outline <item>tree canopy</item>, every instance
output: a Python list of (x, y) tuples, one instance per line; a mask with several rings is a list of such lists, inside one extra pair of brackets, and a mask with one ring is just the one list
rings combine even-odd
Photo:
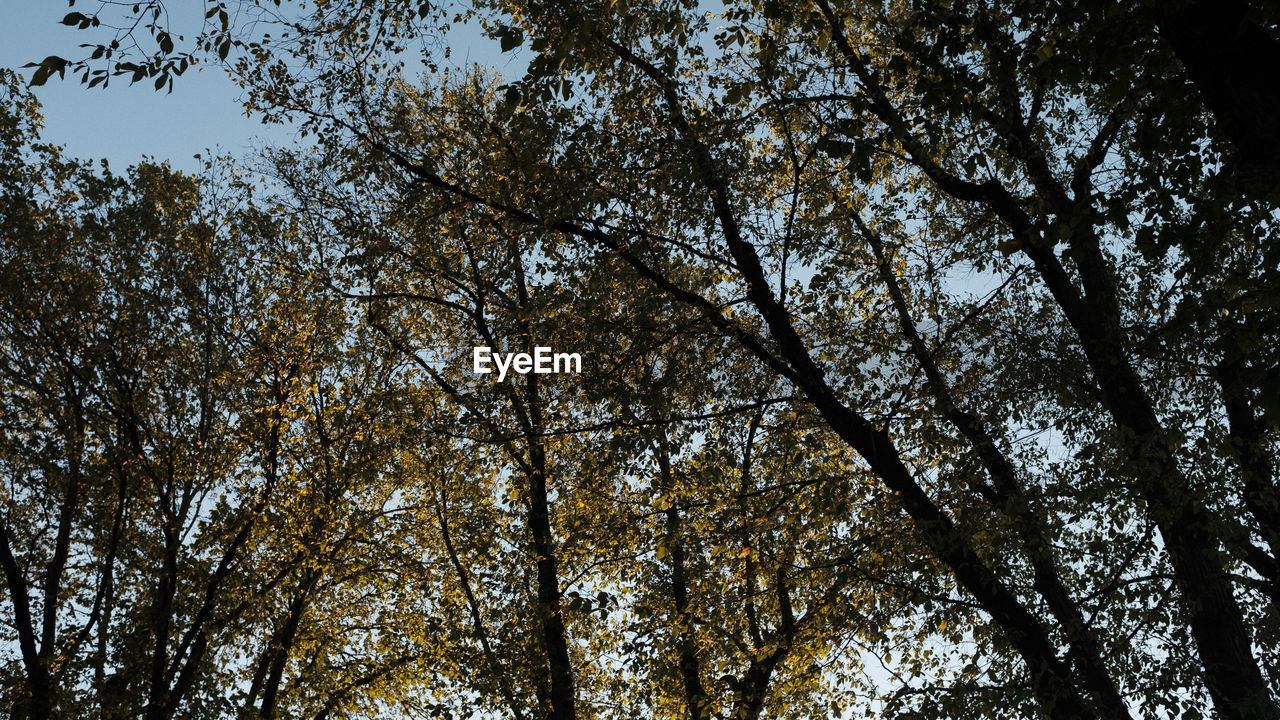
[[(35, 105), (12, 77), (5, 79), (3, 195), (0, 550), (11, 631), (0, 679), (12, 717), (437, 717), (734, 719), (827, 717), (1280, 719), (1280, 494), (1275, 471), (1280, 413), (1278, 200), (1280, 14), (1248, 3), (980, 3), (580, 2), (492, 0), (457, 6), (323, 3), (278, 11), (294, 42), (251, 40), (223, 15), (210, 53), (234, 68), (256, 113), (302, 124), (311, 143), (240, 161), (211, 161), (197, 178), (145, 163), (120, 176), (62, 156), (37, 138)], [(444, 63), (448, 25), (471, 25), (528, 63), (518, 78)], [(545, 346), (582, 355), (581, 374), (474, 374), (475, 346), (514, 352)], [(186, 62), (163, 41), (149, 63)]]

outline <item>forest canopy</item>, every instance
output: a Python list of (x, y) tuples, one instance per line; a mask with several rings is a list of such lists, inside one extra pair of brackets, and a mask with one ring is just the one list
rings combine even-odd
[[(154, 0), (67, 15), (88, 40), (85, 57), (33, 62), (33, 86), (65, 74), (98, 92), (112, 76), (165, 88), (192, 63), (221, 63), (240, 81), (251, 113), (303, 128), (306, 141), (241, 158), (213, 158), (195, 175), (146, 161), (122, 173), (65, 155), (40, 134), (39, 106), (12, 72), (0, 81), (0, 693), (10, 718), (683, 718), (1169, 718), (1280, 719), (1280, 354), (1280, 13), (1271, 4), (1239, 2), (782, 2), (476, 1), (469, 4), (205, 1), (199, 36), (171, 36), (166, 5)], [(578, 353), (582, 372), (476, 374), (471, 359), (479, 346), (506, 353)], [(458, 27), (483, 35), (519, 61), (517, 75), (447, 63)]]

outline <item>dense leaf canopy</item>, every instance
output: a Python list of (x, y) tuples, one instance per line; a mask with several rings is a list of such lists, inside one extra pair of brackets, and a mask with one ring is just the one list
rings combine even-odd
[[(6, 630), (0, 685), (13, 718), (99, 717), (804, 718), (1280, 718), (1280, 495), (1274, 463), (1280, 426), (1280, 129), (1280, 12), (1246, 3), (729, 2), (713, 9), (691, 2), (491, 0), (462, 5), (206, 4), (206, 31), (189, 47), (163, 36), (161, 3), (76, 20), (87, 34), (118, 26), (158, 43), (141, 57), (110, 43), (77, 66), (87, 85), (120, 70), (164, 84), (193, 58), (227, 63), (264, 119), (299, 122), (310, 144), (209, 165), (198, 178), (146, 163), (121, 176), (64, 157), (38, 140), (36, 106), (9, 76), (1, 121), (0, 538)], [(475, 374), (475, 346), (516, 353), (544, 346), (581, 355), (580, 374)], [(476, 29), (522, 62), (519, 77), (447, 64), (450, 26)], [(37, 84), (72, 62), (55, 57), (36, 68)]]

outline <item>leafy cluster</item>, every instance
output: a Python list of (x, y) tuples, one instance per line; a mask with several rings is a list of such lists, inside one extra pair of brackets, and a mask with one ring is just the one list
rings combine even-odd
[[(1280, 496), (1274, 462), (1280, 425), (1280, 256), (1276, 239), (1280, 89), (1253, 64), (1280, 61), (1275, 10), (1241, 3), (1124, 3), (732, 2), (713, 12), (694, 2), (488, 0), (409, 13), (369, 2), (347, 18), (335, 2), (293, 19), (303, 41), (222, 51), (265, 119), (298, 119), (316, 142), (265, 154), (257, 169), (274, 184), (265, 192), (214, 171), (200, 181), (145, 164), (123, 178), (93, 171), (36, 142), (29, 101), (4, 115), (4, 253), (3, 560), (16, 640), (0, 678), (17, 718), (99, 715), (595, 718), (1018, 717), (1276, 719), (1280, 665)], [(525, 63), (520, 77), (444, 69), (438, 41), (447, 20), (471, 24)], [(540, 345), (582, 354), (582, 375), (473, 375), (472, 347), (527, 352)], [(411, 82), (402, 70), (406, 49), (422, 49), (426, 74)]]

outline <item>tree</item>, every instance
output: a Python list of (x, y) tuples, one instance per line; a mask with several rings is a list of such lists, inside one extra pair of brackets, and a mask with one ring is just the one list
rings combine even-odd
[[(813, 697), (826, 684), (818, 665), (835, 646), (869, 630), (863, 616), (832, 612), (848, 596), (852, 575), (885, 572), (894, 534), (878, 526), (856, 539), (842, 523), (850, 460), (837, 448), (808, 459), (798, 447), (819, 437), (785, 397), (763, 396), (749, 364), (725, 369), (709, 384), (705, 368), (688, 360), (695, 351), (710, 365), (722, 343), (704, 320), (619, 283), (620, 265), (598, 257), (574, 260), (577, 273), (552, 272), (558, 242), (536, 229), (515, 231), (456, 209), (361, 161), (348, 167), (337, 150), (315, 158), (279, 155), (273, 167), (316, 232), (322, 274), (338, 294), (366, 303), (367, 322), (422, 371), (418, 381), (443, 393), (461, 419), (441, 421), (436, 432), (465, 433), (467, 450), (445, 468), (421, 473), (439, 518), (439, 542), (456, 575), (450, 583), (473, 655), (471, 685), (495, 711), (518, 717), (581, 717), (612, 713), (692, 717), (759, 717), (772, 693), (787, 697), (792, 714), (826, 715), (830, 705)], [(470, 351), (477, 343), (504, 350), (542, 344), (583, 349), (586, 372), (578, 377), (544, 379), (535, 374), (500, 382), (470, 373)], [(432, 133), (466, 125), (468, 117), (441, 112), (408, 121), (419, 132)], [(477, 532), (476, 525), (509, 533), (517, 555), (498, 554)], [(499, 635), (513, 623), (484, 609), (495, 604), (521, 620), (514, 635)], [(625, 676), (611, 656), (623, 644)], [(501, 647), (526, 652), (525, 658), (502, 657)], [(806, 480), (799, 468), (821, 469), (821, 477)], [(725, 497), (722, 482), (727, 474), (737, 489)], [(473, 85), (457, 90), (462, 96), (486, 92)], [(429, 227), (435, 242), (416, 240)], [(524, 574), (499, 584), (515, 567)]]
[[(42, 86), (55, 74), (64, 80), (68, 70), (86, 87), (108, 86), (113, 77), (127, 77), (129, 84), (151, 79), (156, 90), (172, 89), (175, 80), (199, 62), (230, 65), (240, 62), (279, 62), (288, 57), (304, 57), (313, 62), (324, 54), (327, 37), (338, 37), (347, 43), (368, 44), (370, 51), (394, 53), (401, 49), (397, 44), (399, 37), (423, 33), (428, 15), (444, 22), (431, 3), (414, 0), (394, 0), (350, 6), (330, 0), (309, 3), (254, 0), (206, 0), (173, 13), (165, 0), (143, 0), (138, 3), (102, 4), (88, 13), (72, 10), (59, 22), (90, 35), (94, 42), (80, 43), (80, 56), (51, 55), (23, 66), (33, 68), (29, 85)], [(372, 59), (372, 67), (379, 67), (379, 61)]]
[[(1271, 78), (1249, 71), (1214, 84), (1212, 69), (1274, 55), (1275, 13), (1237, 3), (1206, 19), (1204, 4), (731, 3), (714, 16), (698, 5), (491, 1), (382, 24), (385, 34), (314, 22), (298, 47), (252, 47), (236, 67), (264, 118), (302, 117), (318, 147), (272, 159), (280, 201), (252, 217), (288, 238), (270, 253), (293, 283), (269, 281), (249, 318), (314, 318), (269, 324), (265, 356), (300, 359), (289, 381), (316, 378), (367, 412), (325, 416), (324, 392), (254, 396), (268, 418), (247, 433), (270, 447), (296, 447), (286, 479), (323, 522), (284, 512), (268, 516), (282, 541), (253, 536), (260, 566), (288, 571), (245, 578), (272, 596), (247, 622), (259, 633), (244, 712), (379, 715), (391, 696), (409, 711), (523, 717), (794, 717), (841, 713), (966, 716), (1277, 718), (1279, 529), (1276, 525), (1277, 320), (1274, 164), (1268, 137)], [(47, 441), (18, 453), (69, 508), (78, 405), (46, 378), (32, 401)], [(438, 71), (429, 52), (450, 10), (530, 60), (518, 79)], [(467, 373), (469, 347), (527, 348), (544, 342), (584, 352), (584, 376), (488, 378)], [(348, 420), (392, 437), (375, 478), (333, 482), (330, 437)], [(380, 552), (365, 558), (339, 529), (347, 521), (387, 528)], [(361, 578), (383, 577), (374, 622), (350, 623)], [(422, 83), (405, 80), (401, 50), (418, 41), (428, 55)], [(25, 365), (55, 380), (69, 363), (24, 349)], [(27, 684), (40, 694), (40, 648), (32, 639)], [(236, 661), (209, 657), (228, 678)], [(344, 515), (337, 498), (364, 498)]]
[[(1206, 691), (1223, 717), (1276, 717), (1269, 681), (1273, 654), (1272, 618), (1274, 475), (1259, 462), (1274, 443), (1267, 322), (1273, 306), (1265, 281), (1275, 265), (1269, 202), (1217, 170), (1235, 149), (1202, 106), (1183, 100), (1192, 81), (1141, 13), (1098, 16), (1077, 8), (811, 5), (742, 4), (723, 12), (719, 34), (699, 10), (674, 5), (638, 14), (620, 6), (496, 3), (482, 7), (495, 36), (530, 44), (529, 74), (487, 99), (443, 89), (424, 102), (444, 116), (461, 100), (470, 122), (427, 135), (378, 107), (422, 103), (395, 81), (352, 75), (361, 84), (327, 96), (357, 98), (349, 107), (314, 106), (277, 88), (266, 100), (309, 115), (342, 143), (360, 141), (423, 189), (521, 228), (543, 227), (576, 251), (620, 257), (647, 286), (695, 310), (797, 392), (900, 501), (922, 543), (987, 617), (1009, 664), (991, 673), (1014, 695), (1024, 691), (1051, 717), (1125, 716), (1134, 696), (1174, 712)], [(1051, 346), (1033, 357), (1062, 375), (1055, 383), (1000, 364), (998, 352), (1028, 353), (1036, 342)], [(1067, 463), (1050, 463), (1045, 446), (1023, 450), (1014, 441), (1019, 430), (1062, 430)], [(1082, 575), (1097, 544), (1133, 547), (1131, 556), (1104, 558), (1105, 573)], [(725, 273), (720, 284), (699, 287), (670, 270), (687, 264)], [(1196, 656), (1160, 662), (1156, 637), (1193, 642)], [(1135, 40), (1103, 53), (1089, 45), (1103, 22)], [(1136, 646), (1117, 629), (1123, 616), (1140, 617), (1154, 635)], [(887, 383), (914, 401), (878, 415), (877, 396)], [(959, 283), (964, 271), (980, 273), (995, 290), (975, 297)], [(1074, 490), (1071, 472), (1097, 476), (1096, 488)], [(1167, 579), (1173, 583), (1130, 595), (1119, 588)], [(1152, 571), (1135, 577), (1125, 567), (1139, 557)], [(1113, 529), (1121, 518), (1132, 519), (1138, 534)], [(890, 379), (867, 377), (870, 358)]]
[[(199, 717), (233, 715), (242, 707), (271, 718), (279, 701), (284, 664), (298, 646), (330, 646), (344, 636), (349, 656), (306, 675), (317, 707), (366, 674), (368, 667), (407, 663), (399, 635), (410, 627), (347, 629), (369, 577), (380, 577), (386, 562), (362, 547), (389, 530), (386, 504), (405, 475), (388, 476), (394, 447), (371, 439), (398, 404), (384, 383), (387, 356), (344, 327), (346, 310), (277, 272), (291, 257), (276, 252), (289, 244), (290, 227), (244, 204), (243, 188), (143, 163), (122, 176), (62, 157), (56, 147), (38, 143), (36, 104), (8, 74), (4, 79), (0, 344), (1, 428), (0, 564), (4, 571), (4, 616), (3, 696), (13, 718), (83, 717)], [(312, 606), (342, 608), (334, 619), (314, 624), (306, 612)], [(247, 697), (238, 697), (243, 665), (248, 669)], [(351, 653), (362, 633), (371, 645)]]

